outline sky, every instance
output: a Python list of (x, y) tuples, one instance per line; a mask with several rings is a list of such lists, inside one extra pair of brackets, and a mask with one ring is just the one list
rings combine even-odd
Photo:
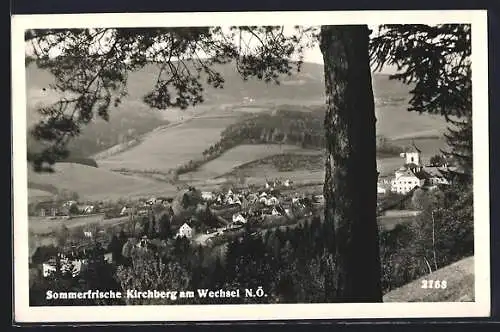
[[(323, 64), (323, 58), (318, 44), (312, 48), (304, 49), (304, 61), (307, 62), (319, 64)], [(385, 66), (381, 72), (388, 74), (392, 74), (396, 72), (396, 68), (389, 66)], [(31, 46), (28, 42), (25, 46), (25, 50), (26, 54), (34, 54)], [(378, 25), (369, 25), (369, 28), (374, 32), (378, 30)], [(286, 26), (285, 31), (287, 27)]]
[[(319, 64), (323, 64), (323, 59), (319, 46), (315, 46), (315, 47), (308, 49), (307, 48), (304, 52), (304, 61), (307, 62), (315, 63)], [(391, 66), (385, 65), (383, 69), (379, 72), (387, 74), (393, 74), (397, 72), (397, 69), (393, 66)], [(377, 31), (378, 29), (378, 25), (369, 25), (369, 28), (373, 31)]]

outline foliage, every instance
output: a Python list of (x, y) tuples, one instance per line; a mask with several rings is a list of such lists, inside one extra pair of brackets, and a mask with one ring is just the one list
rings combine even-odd
[[(72, 95), (46, 107), (42, 106), (38, 110), (44, 119), (35, 125), (31, 133), (35, 139), (45, 143), (41, 151), (28, 153), (29, 160), (38, 171), (50, 171), (54, 162), (68, 157), (67, 145), (71, 138), (79, 136), (83, 127), (89, 124), (96, 115), (108, 121), (110, 107), (118, 106), (126, 95), (127, 78), (129, 73), (152, 64), (158, 65), (158, 76), (153, 88), (143, 99), (146, 104), (156, 109), (179, 108), (183, 109), (203, 102), (203, 81), (216, 88), (222, 88), (224, 83), (222, 75), (214, 69), (214, 65), (234, 62), (243, 79), (255, 77), (266, 82), (279, 82), (279, 76), (290, 73), (294, 66), (300, 70), (301, 60), (300, 55), (306, 42), (302, 38), (308, 30), (297, 27), (293, 36), (285, 36), (283, 27), (271, 26), (253, 27), (231, 27), (228, 32), (219, 27), (159, 28), (119, 28), (26, 30), (25, 35), (26, 44), (30, 46), (34, 60), (39, 67), (47, 70), (55, 76), (55, 83), (49, 87), (57, 92), (64, 92)], [(258, 41), (255, 47), (244, 46), (249, 37)], [(50, 56), (54, 50), (58, 50), (58, 56)], [(292, 61), (298, 55), (300, 61)]]
[[(130, 267), (119, 266), (117, 273), (117, 277), (123, 290), (136, 290), (140, 291), (157, 290), (187, 290), (191, 278), (185, 269), (175, 262), (163, 262), (161, 258), (156, 254), (149, 251), (136, 251), (132, 256), (132, 263)], [(126, 304), (170, 304), (169, 299), (126, 299)]]
[(85, 268), (81, 270), (80, 275), (76, 277), (72, 276), (71, 271), (61, 270), (61, 260), (57, 258), (60, 248), (50, 256), (56, 258), (56, 271), (44, 278), (40, 273), (30, 276), (30, 281), (29, 300), (31, 306), (70, 306), (103, 305), (111, 305), (124, 304), (118, 299), (54, 299), (50, 300), (46, 298), (46, 291), (59, 292), (80, 292), (93, 291), (97, 289), (102, 290), (111, 290), (118, 291), (120, 288), (115, 279), (115, 268), (105, 262), (102, 252), (99, 248), (94, 246), (87, 251), (87, 255), (80, 257), (87, 260), (87, 264)]
[(468, 185), (472, 183), (473, 175), (473, 154), (472, 131), (472, 114), (470, 114), (462, 120), (455, 120), (451, 122), (454, 128), (450, 127), (445, 135), (446, 140), (451, 149), (448, 151), (444, 151), (445, 155), (448, 159), (451, 159), (457, 168), (456, 170), (448, 170), (445, 174), (451, 182), (455, 182), (461, 185)]
[(73, 204), (69, 207), (69, 211), (70, 215), (76, 215), (80, 213), (79, 209), (78, 208), (77, 204)]
[(55, 232), (55, 236), (58, 244), (58, 246), (64, 246), (66, 243), (68, 239), (70, 234), (68, 228), (63, 224), (59, 226)]
[(158, 236), (162, 239), (167, 239), (172, 237), (173, 233), (171, 227), (171, 220), (172, 214), (170, 217), (167, 213), (163, 213), (160, 217), (158, 221)]
[(472, 98), (470, 58), (471, 50), (471, 24), (445, 24), (432, 26), (413, 24), (409, 25), (381, 25), (378, 34), (371, 39), (371, 57), (378, 70), (387, 64), (396, 66), (399, 71), (390, 78), (401, 80), (406, 83), (414, 83), (415, 87), (411, 91), (412, 96), (409, 110), (441, 115), (446, 118), (467, 116), (471, 111), (471, 102)]
[(431, 166), (435, 166), (440, 167), (446, 165), (447, 162), (445, 157), (443, 155), (439, 154), (438, 154), (431, 157), (429, 162)]
[(422, 212), (413, 224), (399, 225), (391, 231), (382, 231), (380, 235), (380, 241), (382, 269), (382, 283), (384, 291), (386, 292), (404, 285), (431, 272), (474, 254), (474, 241), (472, 191), (458, 186), (453, 186), (442, 191), (432, 192), (416, 191), (420, 197)]
[(413, 192), (411, 199), (411, 204), (413, 208), (420, 210), (425, 210), (434, 209), (444, 204), (445, 194), (440, 190), (430, 190), (419, 188)]

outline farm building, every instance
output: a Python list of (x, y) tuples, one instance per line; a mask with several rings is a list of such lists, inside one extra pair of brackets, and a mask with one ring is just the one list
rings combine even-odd
[(51, 216), (53, 217), (67, 214), (68, 210), (67, 208), (64, 208), (60, 202), (48, 201), (46, 202), (40, 202), (36, 204), (33, 204), (30, 209), (30, 215), (34, 215), (42, 217), (47, 217)]
[(240, 213), (235, 213), (237, 214), (233, 214), (232, 218), (232, 222), (234, 223), (241, 224), (245, 224), (247, 221), (244, 216)]
[(192, 238), (193, 234), (192, 228), (186, 223), (184, 223), (179, 229), (176, 235), (176, 239), (178, 237), (190, 239)]
[(424, 171), (429, 175), (428, 181), (429, 179), (429, 185), (443, 185), (441, 184), (448, 185), (449, 181), (445, 178), (443, 174), (447, 169), (447, 167), (435, 167), (431, 166), (429, 167), (424, 167)]

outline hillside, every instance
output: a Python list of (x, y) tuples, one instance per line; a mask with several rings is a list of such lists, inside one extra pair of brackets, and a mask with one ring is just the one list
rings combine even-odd
[(80, 164), (64, 163), (57, 163), (55, 166), (55, 173), (36, 173), (30, 169), (28, 170), (29, 188), (47, 186), (61, 190), (65, 189), (73, 192), (77, 192), (82, 199), (99, 200), (115, 200), (124, 197), (131, 197), (148, 196), (156, 194), (171, 194), (176, 192), (176, 188), (169, 184), (164, 182), (160, 182), (132, 176), (127, 176), (101, 169)]
[[(112, 111), (109, 124), (99, 119), (85, 129), (81, 137), (70, 144), (74, 155), (93, 155), (101, 171), (116, 171), (136, 176), (131, 178), (137, 180), (147, 173), (147, 177), (169, 178), (169, 172), (193, 161), (199, 161), (210, 147), (222, 142), (224, 147), (199, 174), (188, 171), (197, 169), (189, 166), (185, 178), (194, 179), (210, 176), (218, 177), (231, 172), (235, 166), (269, 157), (271, 153), (259, 151), (259, 147), (241, 147), (238, 153), (225, 153), (228, 149), (237, 148), (239, 144), (255, 144), (252, 140), (238, 140), (238, 135), (245, 126), (255, 131), (261, 143), (281, 143), (294, 145), (298, 148), (318, 148), (323, 140), (322, 128), (324, 93), (322, 65), (305, 63), (301, 72), (284, 78), (281, 85), (267, 84), (255, 79), (244, 82), (232, 65), (218, 65), (217, 69), (226, 80), (223, 90), (206, 87), (206, 102), (194, 108), (183, 110), (152, 111), (142, 101), (142, 97), (148, 92), (156, 78), (157, 68), (151, 65), (129, 75), (128, 95), (120, 106)], [(443, 140), (436, 137), (441, 135), (446, 125), (443, 120), (432, 116), (406, 112), (409, 87), (397, 81), (389, 80), (387, 75), (373, 74), (373, 80), (376, 108), (378, 134), (399, 146), (408, 146), (413, 138), (425, 140), (424, 153), (434, 154), (444, 147)], [(51, 76), (31, 65), (27, 69), (30, 123), (36, 120), (32, 105), (56, 98), (47, 91), (42, 91), (51, 81)], [(319, 169), (314, 172), (299, 170), (284, 173), (273, 168), (262, 169), (253, 165), (248, 170), (249, 177), (296, 175), (297, 179), (321, 181), (324, 173)], [(401, 163), (400, 157), (379, 159), (379, 168), (383, 173), (390, 172)], [(304, 127), (310, 128), (305, 137), (300, 133)], [(253, 117), (261, 120), (252, 124), (248, 119)], [(87, 178), (74, 172), (75, 178)], [(281, 112), (289, 112), (284, 116), (276, 115)], [(281, 132), (275, 132), (277, 127), (282, 128)], [(273, 148), (277, 155), (282, 151)]]
[[(474, 257), (468, 257), (436, 271), (413, 282), (390, 292), (384, 295), (383, 302), (459, 302), (474, 301)], [(448, 286), (444, 289), (428, 289), (422, 288), (422, 280), (438, 280), (442, 281), (446, 280)]]
[(54, 198), (54, 194), (48, 191), (33, 188), (29, 188), (28, 191), (28, 200), (31, 204), (32, 203), (40, 201), (44, 201), (52, 199), (53, 196)]
[(313, 151), (301, 148), (295, 145), (261, 144), (256, 145), (244, 144), (230, 149), (221, 155), (221, 156), (202, 165), (198, 170), (188, 173), (186, 178), (200, 180), (214, 178), (224, 175), (238, 169), (245, 169), (245, 164), (256, 159), (258, 160), (285, 153), (290, 153), (302, 155), (310, 155), (315, 152)]
[[(152, 110), (140, 101), (127, 97), (123, 103), (117, 107), (112, 107), (110, 114), (110, 121), (108, 122), (96, 116), (93, 122), (82, 129), (82, 134), (70, 142), (69, 147), (72, 157), (88, 157), (95, 153), (111, 147), (118, 144), (137, 138), (159, 126), (170, 123), (157, 111)], [(27, 121), (28, 131), (41, 118), (36, 109), (40, 106), (45, 106), (57, 101), (62, 96), (50, 89), (49, 85), (53, 83), (55, 78), (47, 71), (37, 68), (33, 63), (26, 68), (27, 114)], [(28, 136), (28, 147), (32, 150), (40, 149), (40, 145), (31, 136)]]
[(214, 112), (214, 117), (199, 117), (174, 125), (161, 128), (144, 135), (140, 143), (130, 148), (118, 153), (107, 155), (104, 153), (100, 153), (97, 160), (99, 167), (111, 170), (123, 169), (139, 171), (152, 170), (163, 172), (168, 172), (187, 162), (197, 156), (201, 156), (202, 152), (209, 146), (219, 140), (221, 131), (228, 125), (232, 124), (237, 118), (230, 116), (221, 116), (217, 117)]
[[(157, 66), (149, 65), (138, 71), (130, 73), (127, 88), (129, 94), (118, 107), (112, 108), (109, 123), (97, 117), (93, 123), (84, 129), (82, 135), (71, 143), (71, 151), (74, 156), (88, 156), (116, 145), (135, 139), (159, 126), (166, 124), (174, 119), (182, 119), (184, 113), (189, 117), (196, 113), (196, 109), (185, 111), (176, 110), (160, 111), (152, 110), (142, 102), (143, 98), (150, 90), (157, 77)], [(307, 105), (314, 104), (322, 104), (324, 100), (323, 69), (322, 65), (308, 63), (304, 63), (301, 72), (295, 72), (290, 76), (283, 76), (281, 86), (271, 83), (267, 84), (256, 79), (242, 80), (232, 64), (216, 65), (215, 69), (223, 75), (225, 82), (223, 89), (215, 89), (205, 83), (205, 102), (200, 109), (227, 104), (249, 104), (264, 105), (284, 103)], [(37, 68), (35, 64), (31, 64), (26, 68), (28, 123), (30, 127), (40, 118), (35, 110), (38, 105), (44, 105), (56, 101), (60, 96), (52, 91), (49, 86), (54, 80), (51, 74), (44, 70)], [(390, 106), (407, 100), (409, 88), (399, 82), (388, 80), (386, 75), (373, 74), (373, 82), (377, 103), (386, 106)], [(34, 147), (37, 143), (30, 139), (30, 145)]]

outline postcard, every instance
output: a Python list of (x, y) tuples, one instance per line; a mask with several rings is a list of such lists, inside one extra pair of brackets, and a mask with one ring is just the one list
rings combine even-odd
[(14, 313), (16, 322), (175, 322), (340, 319), (487, 317), (490, 313), (488, 91), (487, 23), (485, 11), (404, 11), (308, 12), (137, 13), (48, 15), (16, 15), (12, 16)]

